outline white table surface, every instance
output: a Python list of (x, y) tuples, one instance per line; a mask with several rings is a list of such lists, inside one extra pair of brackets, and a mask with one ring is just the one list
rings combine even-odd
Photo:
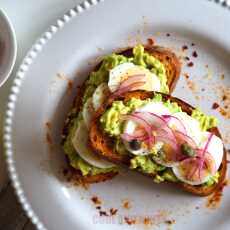
[[(81, 0), (41, 0), (37, 1), (33, 0), (0, 0), (0, 6), (6, 13), (10, 19), (14, 27), (16, 34), (17, 38), (18, 50), (17, 60), (10, 78), (0, 89), (0, 130), (2, 130), (3, 121), (4, 113), (6, 106), (7, 99), (11, 84), (14, 77), (19, 66), (27, 52), (35, 41), (51, 24), (55, 22), (57, 18), (61, 16), (69, 9), (83, 1)], [(8, 180), (4, 163), (4, 160), (2, 144), (0, 141), (0, 190), (6, 184)]]

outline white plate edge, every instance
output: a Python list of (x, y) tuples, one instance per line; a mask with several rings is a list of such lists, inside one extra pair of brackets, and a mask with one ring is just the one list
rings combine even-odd
[(5, 74), (3, 78), (0, 83), (0, 87), (3, 86), (6, 81), (7, 81), (11, 74), (16, 61), (17, 55), (17, 49), (18, 51), (17, 44), (17, 37), (15, 31), (15, 30), (11, 21), (5, 11), (1, 8), (0, 9), (0, 13), (3, 17), (4, 18), (6, 23), (8, 26), (8, 31), (10, 32), (10, 36), (11, 36), (13, 41), (12, 42), (12, 46), (13, 56), (11, 60), (10, 61), (10, 66), (9, 64), (8, 70)]
[[(56, 20), (56, 23), (48, 27), (48, 28), (34, 44), (30, 50), (28, 51), (19, 68), (13, 81), (8, 99), (8, 101), (4, 118), (3, 139), (6, 160), (8, 171), (14, 190), (21, 205), (26, 214), (38, 230), (47, 230), (47, 229), (35, 213), (26, 198), (17, 174), (15, 166), (15, 162), (13, 156), (12, 144), (11, 137), (13, 120), (15, 107), (17, 100), (17, 96), (20, 91), (21, 84), (24, 77), (29, 67), (33, 62), (39, 52), (41, 52), (46, 43), (53, 38), (54, 35), (60, 30), (70, 21), (76, 16), (91, 8), (92, 6), (96, 5), (106, 0), (86, 0), (81, 3), (67, 11), (64, 15)], [(230, 10), (230, 0), (207, 0), (205, 1), (213, 2), (221, 6)]]

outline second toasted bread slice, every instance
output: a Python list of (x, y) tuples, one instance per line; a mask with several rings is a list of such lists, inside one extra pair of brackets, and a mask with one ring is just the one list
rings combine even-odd
[[(98, 110), (91, 124), (90, 135), (90, 141), (92, 149), (99, 155), (104, 158), (115, 163), (125, 165), (129, 167), (131, 158), (129, 155), (122, 155), (116, 152), (113, 147), (114, 145), (114, 138), (109, 136), (103, 132), (99, 123), (100, 117), (112, 104), (114, 100), (120, 100), (126, 102), (130, 100), (131, 98), (135, 98), (143, 100), (149, 98), (153, 98), (155, 92), (137, 91), (133, 91), (120, 96), (115, 99), (113, 98), (109, 99), (107, 103)], [(216, 183), (209, 187), (200, 185), (196, 186), (190, 185), (182, 182), (172, 183), (180, 187), (186, 191), (200, 196), (206, 196), (210, 194), (216, 190), (222, 185), (225, 179), (227, 167), (227, 156), (226, 149), (224, 149), (224, 155), (221, 164), (218, 171), (219, 175), (218, 183)], [(183, 101), (179, 99), (165, 94), (161, 94), (164, 101), (170, 100), (171, 102), (175, 102), (181, 107), (182, 111), (187, 113), (190, 116), (194, 108), (190, 105)], [(216, 127), (208, 130), (208, 131), (221, 138), (221, 136), (218, 129)], [(152, 176), (149, 173), (148, 176)]]

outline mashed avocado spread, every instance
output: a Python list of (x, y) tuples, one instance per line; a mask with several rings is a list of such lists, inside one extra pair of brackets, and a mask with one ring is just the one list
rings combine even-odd
[[(129, 113), (133, 111), (137, 108), (146, 104), (150, 102), (162, 102), (169, 109), (171, 113), (181, 112), (182, 110), (178, 104), (169, 100), (163, 102), (161, 95), (157, 94), (152, 99), (150, 98), (143, 100), (132, 98), (127, 102), (125, 103), (121, 101), (114, 101), (111, 107), (101, 116), (100, 120), (101, 126), (106, 133), (115, 138), (120, 135), (123, 131), (124, 122), (120, 119), (121, 115)], [(174, 182), (179, 181), (173, 173), (171, 169), (165, 167), (155, 162), (152, 157), (154, 155), (145, 155), (133, 156), (130, 162), (130, 168), (135, 169), (144, 173), (155, 175), (154, 180), (155, 182), (159, 183), (163, 181), (167, 181)], [(206, 115), (197, 109), (194, 109), (192, 113), (192, 117), (196, 119), (200, 124), (201, 130), (205, 131), (213, 127), (216, 127), (217, 121), (214, 117)], [(210, 178), (203, 186), (210, 186), (218, 181), (219, 175), (217, 171), (217, 174)], [(115, 148), (120, 155), (125, 153), (123, 146), (120, 142), (118, 146), (117, 142)]]
[(109, 71), (119, 65), (128, 62), (134, 63), (135, 65), (139, 65), (144, 67), (148, 69), (152, 72), (156, 74), (156, 75), (159, 79), (161, 84), (161, 92), (165, 93), (169, 93), (169, 89), (167, 85), (167, 80), (166, 71), (164, 65), (156, 58), (144, 51), (144, 47), (142, 45), (138, 45), (133, 48), (133, 57), (126, 57), (123, 55), (118, 54), (114, 54), (114, 53), (104, 58), (100, 67), (98, 70), (91, 73), (86, 83), (86, 89), (83, 98), (83, 103), (85, 103), (88, 98), (92, 96), (93, 93), (97, 86), (104, 82), (108, 82), (109, 75)]
[[(138, 45), (133, 48), (133, 56), (128, 58), (122, 55), (114, 53), (103, 58), (102, 63), (98, 70), (91, 72), (89, 78), (86, 82), (85, 92), (83, 96), (83, 104), (91, 97), (95, 90), (97, 86), (104, 82), (108, 82), (109, 76), (109, 71), (115, 67), (123, 63), (127, 62), (131, 62), (138, 65), (142, 66), (148, 69), (154, 73), (159, 77), (161, 84), (161, 91), (168, 94), (169, 90), (167, 84), (167, 80), (166, 71), (164, 65), (157, 59), (145, 52), (143, 45)], [(100, 173), (112, 171), (117, 170), (117, 168), (113, 168), (105, 169), (98, 168), (89, 164), (85, 161), (79, 156), (74, 148), (72, 143), (72, 139), (77, 129), (79, 121), (82, 120), (82, 112), (77, 113), (76, 109), (72, 109), (70, 118), (71, 120), (69, 127), (69, 133), (64, 143), (64, 150), (68, 157), (70, 162), (71, 166), (81, 171), (82, 175), (95, 175)], [(113, 111), (111, 110), (107, 115), (108, 119), (108, 123), (109, 130), (114, 130), (111, 132), (118, 134), (119, 132), (116, 126), (117, 125), (113, 126), (113, 122), (117, 120), (116, 115), (116, 110), (121, 111), (121, 110), (125, 113), (129, 112), (122, 106), (122, 102), (114, 106)]]

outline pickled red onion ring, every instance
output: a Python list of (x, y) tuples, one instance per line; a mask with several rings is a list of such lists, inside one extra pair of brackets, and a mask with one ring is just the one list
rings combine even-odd
[(136, 75), (132, 75), (128, 76), (128, 78), (121, 82), (120, 86), (118, 87), (121, 88), (131, 85), (130, 84), (136, 83), (134, 82), (139, 82), (144, 80), (145, 74), (134, 74)]
[(204, 148), (202, 152), (201, 156), (200, 160), (201, 159), (199, 162), (199, 174), (200, 176), (200, 172), (203, 167), (204, 162), (205, 158), (205, 155), (207, 151), (209, 143), (210, 143), (212, 138), (214, 134), (212, 133), (210, 133), (210, 134)]
[(124, 114), (123, 119), (129, 120), (129, 119), (140, 125), (146, 132), (148, 138), (147, 139), (147, 143), (150, 149), (155, 141), (155, 137), (154, 139), (152, 132), (152, 128), (150, 124), (144, 119), (142, 117), (135, 113), (131, 113), (133, 114), (125, 115)]
[(135, 82), (129, 85), (123, 87), (119, 87), (115, 92), (111, 94), (111, 97), (116, 97), (121, 95), (125, 93), (131, 91), (139, 89), (137, 88), (144, 85), (146, 83), (143, 81), (138, 81), (140, 82)]
[(143, 135), (143, 130), (140, 136), (140, 131), (135, 134), (133, 134), (130, 138), (130, 135), (122, 135), (122, 138), (128, 140), (134, 139), (141, 140), (145, 140), (150, 148), (156, 141), (157, 140), (165, 143), (170, 145), (173, 149), (176, 154), (179, 150), (179, 148), (177, 144), (176, 139), (173, 132), (169, 126), (167, 124), (162, 117), (150, 112), (135, 112), (133, 113), (128, 115), (124, 115), (122, 119), (130, 119), (138, 124), (145, 130), (146, 134), (147, 135)]
[(162, 115), (163, 119), (168, 123), (172, 121), (174, 121), (176, 125), (176, 130), (181, 132), (185, 134), (187, 134), (186, 128), (185, 127), (182, 121), (176, 117), (172, 115)]
[(195, 150), (196, 148), (197, 150), (197, 146), (195, 142), (191, 137), (187, 135), (182, 132), (178, 131), (174, 131), (175, 136), (179, 145), (181, 145), (185, 143), (189, 145), (189, 146)]

